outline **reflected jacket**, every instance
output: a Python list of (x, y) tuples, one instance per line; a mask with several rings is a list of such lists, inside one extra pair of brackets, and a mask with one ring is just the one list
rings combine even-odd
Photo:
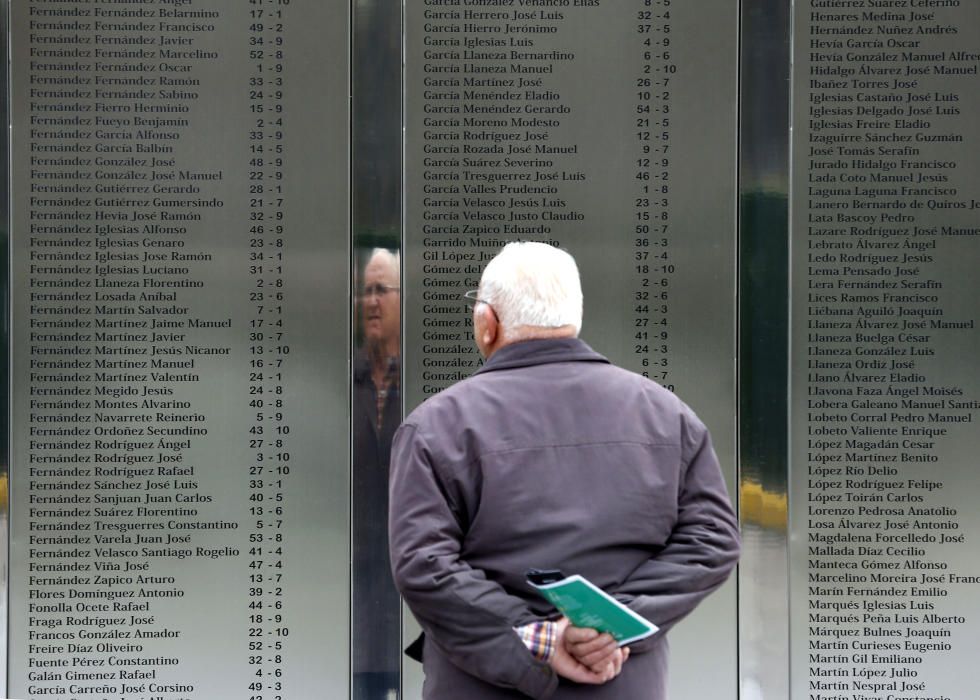
[[(424, 630), (425, 700), (536, 698), (608, 700), (666, 700), (667, 630), (727, 579), (739, 552), (737, 524), (707, 429), (686, 405), (656, 383), (614, 366), (578, 338), (522, 341), (499, 349), (476, 374), (424, 402), (407, 418), (395, 435), (391, 464), (389, 538), (394, 581)], [(662, 628), (653, 636), (630, 645), (631, 655), (618, 678), (602, 686), (578, 685), (557, 677), (548, 665), (535, 659), (512, 629), (536, 620), (557, 617), (556, 611), (526, 583), (525, 572), (532, 568), (555, 568), (585, 577)]]
[[(397, 674), (401, 660), (400, 643), (400, 600), (391, 578), (387, 547), (387, 526), (389, 463), (393, 436), (400, 421), (400, 393), (397, 381), (393, 382), (382, 405), (380, 427), (378, 423), (378, 396), (371, 374), (371, 364), (366, 353), (362, 351), (355, 355), (352, 403), (352, 429), (353, 433), (351, 486), (352, 504), (352, 540), (351, 547), (352, 569), (351, 603), (352, 633), (351, 666), (354, 673), (384, 673)], [(398, 377), (397, 364), (390, 371), (394, 377)]]

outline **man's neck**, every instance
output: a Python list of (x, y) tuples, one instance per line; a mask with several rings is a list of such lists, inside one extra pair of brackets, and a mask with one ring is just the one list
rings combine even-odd
[(573, 338), (578, 336), (574, 326), (567, 325), (555, 328), (530, 326), (520, 326), (514, 329), (508, 329), (499, 336), (499, 340), (487, 354), (487, 360), (498, 350), (504, 347), (529, 340), (535, 340), (565, 338)]
[(393, 360), (397, 360), (398, 354), (398, 349), (389, 347), (390, 344), (380, 343), (369, 343), (366, 347), (372, 378), (376, 386), (382, 385), (390, 369)]

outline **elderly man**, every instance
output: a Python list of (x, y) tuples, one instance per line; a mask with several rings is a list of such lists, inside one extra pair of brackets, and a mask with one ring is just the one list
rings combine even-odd
[[(486, 363), (476, 374), (428, 400), (408, 417), (396, 434), (392, 454), (389, 537), (394, 580), (424, 630), (424, 699), (502, 700), (521, 697), (656, 700), (666, 699), (667, 647), (665, 632), (726, 580), (738, 557), (737, 524), (706, 428), (687, 406), (656, 383), (614, 366), (578, 338), (583, 300), (576, 266), (570, 255), (541, 243), (511, 243), (486, 266), (473, 308), (474, 337)], [(569, 626), (524, 580), (527, 569), (548, 567), (582, 575), (661, 628), (656, 634), (621, 650), (609, 635)]]
[(396, 697), (400, 662), (400, 600), (391, 578), (387, 549), (388, 469), (392, 438), (401, 418), (399, 383), (400, 317), (399, 260), (398, 253), (379, 248), (372, 251), (364, 270), (359, 306), (363, 332), (363, 344), (355, 355), (353, 390), (352, 553), (352, 616), (353, 638), (351, 661), (353, 675), (352, 700), (387, 700)]

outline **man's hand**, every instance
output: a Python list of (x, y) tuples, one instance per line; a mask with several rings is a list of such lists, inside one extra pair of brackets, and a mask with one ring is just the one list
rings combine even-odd
[[(595, 630), (572, 627), (566, 617), (557, 622), (555, 651), (549, 663), (558, 675), (578, 683), (589, 684), (603, 684), (613, 679), (620, 673), (622, 666), (629, 654), (628, 648), (619, 649), (612, 640), (611, 649), (608, 641), (613, 639), (608, 635), (600, 635)], [(582, 652), (582, 658), (575, 655)], [(588, 663), (584, 662), (583, 658), (588, 659)]]
[(618, 670), (628, 653), (628, 648), (621, 650), (612, 635), (605, 633), (600, 634), (596, 629), (575, 627), (569, 624), (565, 629), (561, 639), (568, 653), (580, 663), (595, 672), (600, 673), (612, 662)]

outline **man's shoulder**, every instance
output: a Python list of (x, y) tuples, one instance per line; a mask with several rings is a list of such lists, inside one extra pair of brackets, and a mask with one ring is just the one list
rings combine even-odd
[(660, 395), (666, 399), (677, 399), (675, 395), (653, 379), (618, 365), (613, 364), (596, 365), (590, 369), (597, 375), (607, 380), (613, 380), (623, 384), (635, 386), (639, 390), (648, 391)]
[[(565, 363), (535, 365), (475, 374), (444, 389), (428, 398), (411, 412), (406, 421), (413, 417), (421, 417), (447, 410), (454, 410), (482, 394), (499, 392), (502, 385), (510, 385), (517, 391), (532, 391), (532, 385), (528, 384), (528, 379), (537, 375), (552, 375), (573, 377), (593, 387), (598, 392), (617, 392), (625, 390), (646, 394), (653, 400), (673, 408), (681, 408), (685, 405), (675, 394), (652, 379), (617, 365), (608, 363), (570, 361)], [(559, 394), (562, 387), (559, 383), (555, 388)]]
[(450, 386), (427, 398), (407, 415), (402, 423), (402, 427), (421, 427), (432, 421), (444, 424), (450, 417), (459, 415), (461, 406), (474, 399), (474, 394), (478, 392), (485, 375), (475, 375), (464, 379)]
[(676, 411), (689, 410), (678, 396), (651, 378), (621, 366), (609, 363), (582, 363), (581, 367), (574, 368), (571, 372), (585, 382), (597, 393), (624, 400), (642, 396), (647, 401), (660, 406), (664, 409)]
[(523, 413), (542, 417), (552, 414), (557, 406), (571, 406), (593, 415), (598, 412), (620, 415), (625, 411), (636, 420), (650, 419), (666, 430), (680, 430), (683, 423), (696, 430), (701, 424), (694, 412), (672, 392), (652, 379), (609, 362), (569, 361), (515, 367), (477, 373), (431, 396), (412, 411), (404, 420), (403, 427), (424, 433), (433, 432), (441, 435), (498, 420), (499, 412), (521, 407)]

